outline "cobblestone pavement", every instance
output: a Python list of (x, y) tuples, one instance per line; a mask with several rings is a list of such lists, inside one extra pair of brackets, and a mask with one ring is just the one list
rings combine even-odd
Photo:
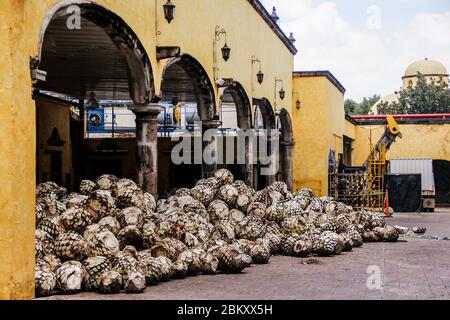
[[(48, 299), (85, 299), (96, 300), (117, 299), (148, 300), (177, 299), (234, 300), (253, 299), (257, 300), (280, 299), (298, 300), (307, 299), (344, 299), (373, 300), (450, 299), (450, 241), (423, 240), (411, 238), (404, 238), (397, 243), (368, 243), (352, 252), (329, 258), (317, 258), (324, 264), (316, 265), (304, 265), (305, 259), (285, 257), (273, 257), (269, 265), (254, 266), (237, 275), (200, 276), (181, 280), (176, 280), (148, 288), (143, 294), (135, 295), (122, 294), (110, 296), (91, 293), (85, 293), (72, 296), (55, 296)], [(450, 236), (450, 209), (439, 209), (435, 214), (398, 214), (387, 222), (391, 225), (400, 225), (409, 227), (421, 225), (428, 228), (428, 235), (443, 237)], [(381, 269), (382, 290), (368, 290), (366, 284), (369, 276), (367, 272), (368, 266), (377, 266)]]

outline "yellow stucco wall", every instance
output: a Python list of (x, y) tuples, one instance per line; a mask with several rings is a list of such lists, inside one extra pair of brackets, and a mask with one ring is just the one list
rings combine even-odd
[(293, 122), (294, 136), (296, 143), (293, 154), (294, 164), (294, 191), (304, 187), (309, 187), (318, 195), (327, 195), (328, 191), (328, 159), (330, 150), (335, 150), (336, 154), (342, 153), (343, 145), (342, 139), (345, 126), (345, 116), (343, 107), (344, 101), (344, 95), (325, 77), (322, 76), (318, 77), (293, 77), (293, 91), (299, 93), (299, 98), (302, 103), (301, 109), (298, 112), (293, 105)]
[[(408, 125), (402, 124), (400, 128), (402, 132), (403, 138), (395, 141), (387, 155), (387, 159), (408, 158), (431, 158), (435, 160), (445, 160), (450, 161), (450, 124), (414, 124)], [(374, 143), (376, 143), (383, 133), (385, 126), (356, 126), (356, 139), (354, 143), (354, 149), (355, 165), (362, 165), (368, 156), (370, 148), (370, 134), (371, 130)]]
[[(222, 58), (220, 50), (224, 44), (224, 35), (217, 45), (218, 68), (217, 77), (226, 78), (231, 78), (241, 83), (250, 99), (266, 97), (275, 106), (274, 95), (275, 77), (283, 79), (286, 98), (282, 101), (278, 98), (277, 104), (278, 108), (285, 108), (291, 112), (292, 73), (294, 60), (292, 54), (279, 38), (246, 0), (200, 0), (176, 1), (175, 19), (169, 25), (164, 18), (162, 6), (167, 0), (158, 0), (157, 30), (161, 33), (157, 38), (157, 46), (179, 46), (182, 52), (189, 54), (198, 60), (206, 70), (210, 79), (214, 84), (213, 65), (213, 43), (216, 25), (226, 30), (228, 45), (231, 49), (231, 56), (227, 63)], [(262, 64), (262, 71), (265, 75), (263, 84), (259, 85), (256, 80), (256, 74), (259, 70), (256, 63), (252, 74), (251, 56), (259, 58)], [(164, 65), (168, 62), (163, 60), (159, 63), (156, 78), (160, 80)], [(218, 106), (220, 97), (216, 89), (216, 102)], [(252, 77), (254, 77), (254, 90), (252, 94)], [(158, 85), (156, 93), (161, 89)], [(281, 89), (279, 84), (277, 92)]]
[(1, 103), (0, 114), (0, 139), (1, 143), (0, 174), (0, 228), (0, 299), (17, 299), (33, 297), (34, 291), (34, 231), (35, 219), (34, 215), (35, 189), (35, 116), (34, 104), (31, 98), (31, 86), (28, 66), (30, 47), (30, 40), (23, 36), (27, 32), (25, 20), (27, 16), (23, 11), (29, 1), (0, 0), (0, 41), (2, 48), (0, 55), (0, 99)]
[[(46, 99), (38, 98), (36, 100), (38, 131), (37, 143), (38, 159), (38, 171), (42, 178), (42, 174), (49, 175), (51, 172), (51, 155), (46, 151), (57, 151), (61, 152), (62, 160), (62, 167), (63, 181), (65, 181), (64, 176), (72, 174), (72, 146), (70, 134), (70, 121), (71, 113), (69, 105), (51, 101)], [(61, 139), (67, 143), (63, 147), (57, 147), (49, 146), (47, 141), (51, 135), (54, 128), (57, 129)]]
[[(0, 141), (2, 141), (0, 163), (0, 259), (0, 299), (14, 299), (31, 298), (34, 294), (34, 221), (36, 155), (36, 133), (35, 104), (31, 97), (31, 85), (29, 67), (29, 57), (38, 55), (38, 45), (43, 21), (50, 9), (60, 2), (59, 0), (1, 0), (0, 5), (0, 41), (2, 48), (0, 55), (0, 102)], [(102, 5), (122, 18), (138, 36), (150, 58), (155, 80), (156, 92), (159, 92), (162, 69), (165, 62), (156, 62), (156, 45), (171, 45), (180, 46), (183, 52), (191, 54), (204, 66), (213, 82), (212, 69), (212, 44), (216, 23), (228, 30), (228, 45), (233, 49), (231, 58), (227, 64), (219, 57), (220, 77), (233, 78), (242, 84), (250, 97), (267, 97), (274, 104), (274, 78), (283, 78), (287, 97), (279, 107), (291, 108), (291, 74), (293, 67), (293, 56), (246, 0), (200, 0), (178, 1), (174, 21), (170, 25), (163, 19), (162, 8), (163, 0), (98, 0), (94, 2)], [(253, 55), (261, 59), (263, 71), (266, 75), (263, 86), (255, 85), (256, 91), (251, 94), (251, 59)], [(156, 37), (157, 30), (162, 33)], [(220, 41), (219, 48), (224, 44)]]

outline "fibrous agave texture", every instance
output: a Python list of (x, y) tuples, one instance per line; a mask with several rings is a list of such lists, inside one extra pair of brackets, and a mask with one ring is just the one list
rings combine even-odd
[(87, 276), (86, 289), (89, 291), (95, 291), (99, 289), (101, 282), (101, 278), (104, 273), (110, 271), (112, 268), (110, 261), (106, 257), (99, 256), (95, 257), (89, 258), (82, 262), (87, 272)]
[(64, 212), (61, 216), (61, 221), (66, 230), (69, 230), (81, 233), (86, 229), (86, 227), (92, 224), (92, 219), (90, 213), (82, 207), (78, 206), (73, 206)]
[(109, 215), (113, 210), (116, 206), (116, 202), (112, 195), (110, 191), (100, 190), (95, 190), (91, 195), (88, 204), (87, 209), (90, 214), (92, 218), (93, 222), (97, 222), (101, 219)]
[(50, 235), (50, 234), (42, 230), (38, 229), (36, 229), (35, 235), (36, 241), (40, 242), (36, 244), (36, 250), (38, 254), (42, 257), (42, 256), (52, 254), (54, 253), (55, 245), (55, 241)]
[(263, 264), (269, 262), (271, 255), (280, 254), (296, 257), (337, 255), (344, 251), (350, 251), (369, 241), (398, 241), (398, 230), (387, 225), (383, 216), (369, 211), (358, 212), (347, 206), (328, 197), (317, 198), (310, 189), (303, 189), (295, 193), (290, 192), (285, 183), (277, 182), (262, 190), (256, 192), (242, 181), (236, 181), (229, 170), (218, 170), (214, 177), (200, 180), (192, 189), (179, 189), (166, 199), (157, 199), (142, 190), (132, 180), (120, 179), (110, 175), (102, 176), (94, 182), (85, 179), (80, 186), (80, 193), (69, 193), (52, 182), (39, 185), (37, 192), (36, 215), (36, 295), (43, 296), (51, 294), (57, 290), (61, 293), (75, 293), (83, 290), (98, 291), (109, 294), (123, 291), (131, 293), (142, 292), (146, 287), (165, 281), (203, 274), (230, 273), (239, 273), (251, 264)]
[(98, 226), (93, 228), (94, 229), (92, 233), (85, 232), (84, 236), (87, 241), (87, 250), (88, 256), (92, 257), (99, 256), (103, 256), (109, 259), (113, 259), (119, 252), (120, 248), (119, 242), (112, 232), (110, 232)]
[(98, 288), (101, 293), (108, 294), (112, 294), (119, 293), (121, 290), (123, 281), (122, 278), (121, 274), (115, 271), (108, 271), (106, 272), (105, 272), (100, 276)]
[(87, 243), (85, 239), (79, 234), (70, 230), (69, 232), (59, 235), (55, 242), (55, 254), (59, 257), (64, 261), (68, 261), (72, 260), (79, 261), (83, 261), (87, 256)]
[(219, 199), (223, 200), (229, 207), (234, 207), (236, 203), (239, 196), (239, 192), (238, 191), (233, 185), (228, 184), (223, 186), (219, 189), (218, 194)]
[(92, 193), (97, 189), (97, 186), (95, 182), (88, 180), (82, 180), (80, 186), (80, 193), (83, 195), (88, 196)]
[(58, 289), (67, 294), (71, 294), (81, 292), (86, 283), (87, 277), (86, 271), (84, 267), (80, 262), (76, 261), (68, 261), (61, 266), (56, 272), (57, 286)]
[(56, 276), (53, 271), (48, 268), (45, 263), (37, 261), (35, 272), (35, 290), (36, 296), (41, 297), (49, 296), (55, 289), (57, 280)]
[(110, 191), (113, 196), (117, 193), (117, 183), (119, 179), (116, 176), (107, 174), (103, 175), (97, 179), (96, 184), (99, 190), (101, 190)]
[(220, 169), (215, 173), (215, 177), (219, 180), (222, 185), (229, 185), (233, 184), (234, 180), (234, 176), (233, 175), (229, 170), (225, 169)]

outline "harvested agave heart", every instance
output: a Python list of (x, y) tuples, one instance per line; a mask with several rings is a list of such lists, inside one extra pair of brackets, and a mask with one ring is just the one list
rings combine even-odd
[(109, 259), (113, 259), (119, 252), (120, 248), (119, 242), (112, 232), (108, 231), (98, 231), (91, 236), (87, 242), (87, 252), (90, 257), (103, 256)]
[(46, 232), (54, 239), (58, 237), (61, 234), (65, 232), (65, 229), (60, 216), (55, 216), (57, 217), (45, 218), (42, 221), (38, 226), (38, 230), (39, 229)]
[(108, 271), (103, 273), (100, 277), (99, 284), (99, 290), (101, 293), (108, 294), (112, 294), (119, 293), (121, 290), (123, 281), (121, 276), (120, 273), (113, 271)]
[(61, 260), (56, 256), (54, 255), (47, 255), (41, 258), (39, 262), (46, 266), (50, 271), (55, 272), (62, 264)]
[(215, 173), (215, 177), (218, 179), (222, 186), (223, 185), (230, 185), (234, 183), (234, 177), (232, 173), (229, 170), (225, 169), (220, 169)]
[(107, 230), (114, 234), (116, 237), (118, 233), (119, 233), (121, 229), (121, 225), (118, 220), (115, 217), (109, 216), (101, 219), (98, 223), (99, 227), (105, 230)]
[(128, 245), (130, 245), (136, 248), (142, 248), (143, 242), (143, 236), (140, 230), (137, 226), (133, 225), (131, 225), (122, 229), (119, 233), (117, 237), (119, 241), (120, 247), (120, 249), (122, 249)]
[(90, 213), (82, 207), (77, 206), (73, 206), (64, 212), (61, 216), (61, 221), (66, 230), (69, 230), (81, 233), (86, 229), (86, 227), (92, 224), (92, 219)]
[(101, 219), (111, 214), (111, 212), (115, 209), (116, 205), (116, 201), (112, 196), (110, 191), (99, 190), (95, 190), (91, 195), (88, 204), (87, 209), (90, 214), (92, 218), (93, 222), (97, 222)]
[(140, 229), (142, 229), (142, 228), (144, 224), (144, 216), (143, 211), (136, 207), (129, 207), (124, 209), (118, 214), (118, 220), (122, 227), (123, 228), (134, 225)]
[(253, 263), (260, 264), (269, 262), (270, 256), (279, 253), (294, 257), (306, 257), (312, 254), (323, 256), (336, 255), (362, 245), (364, 241), (397, 241), (398, 229), (386, 225), (384, 217), (369, 211), (358, 212), (347, 206), (328, 197), (317, 198), (310, 189), (303, 189), (295, 193), (290, 192), (285, 183), (277, 182), (260, 191), (254, 190), (241, 181), (235, 181), (231, 172), (225, 169), (218, 171), (215, 177), (200, 180), (193, 189), (178, 189), (169, 198), (156, 201), (153, 196), (143, 191), (131, 180), (104, 175), (95, 182), (84, 180), (80, 186), (80, 194), (70, 193), (53, 183), (38, 185), (36, 209), (37, 230), (36, 235), (36, 295), (47, 295), (53, 292), (53, 271), (57, 289), (64, 293), (74, 293), (84, 289), (106, 293), (117, 293), (123, 290), (130, 293), (142, 292), (146, 286), (173, 279), (202, 274), (214, 274), (219, 271), (226, 273), (239, 273)]
[(108, 175), (103, 175), (97, 179), (96, 184), (99, 190), (110, 191), (113, 196), (117, 193), (117, 183), (119, 179), (116, 176), (107, 174)]
[(46, 268), (43, 268), (37, 265), (35, 271), (35, 290), (36, 296), (41, 297), (49, 296), (55, 290), (56, 286), (57, 279), (55, 274), (50, 270)]
[(89, 291), (95, 291), (99, 289), (100, 283), (101, 278), (104, 273), (110, 271), (112, 268), (110, 261), (104, 257), (99, 256), (95, 257), (89, 258), (82, 262), (87, 272), (87, 280), (86, 289)]
[(42, 257), (42, 256), (52, 254), (54, 253), (55, 244), (55, 240), (46, 232), (39, 229), (36, 229), (35, 235), (35, 239), (40, 242), (36, 244), (36, 251), (38, 255)]
[(97, 189), (97, 186), (95, 182), (88, 180), (82, 180), (80, 186), (80, 194), (88, 196), (92, 193)]
[(265, 264), (269, 263), (270, 257), (270, 252), (269, 248), (264, 245), (260, 244), (256, 244), (252, 246), (250, 251), (249, 256), (251, 256), (253, 263), (258, 264)]
[(127, 271), (123, 285), (124, 289), (127, 293), (142, 293), (146, 288), (147, 287), (146, 282), (146, 277), (141, 272), (137, 271)]
[(183, 261), (177, 260), (177, 261), (173, 263), (173, 277), (176, 279), (183, 279), (187, 276), (188, 270), (188, 265)]
[(204, 205), (208, 205), (214, 198), (215, 193), (213, 189), (210, 187), (206, 185), (198, 185), (192, 189), (191, 190), (191, 196), (195, 199), (200, 202)]
[(200, 259), (202, 264), (202, 272), (205, 274), (215, 275), (218, 271), (219, 262), (217, 258), (213, 255), (205, 252), (200, 255)]
[(252, 261), (250, 256), (249, 256), (237, 249), (231, 246), (221, 247), (218, 252), (219, 268), (221, 270), (225, 273), (238, 273), (240, 272), (250, 265)]
[(70, 261), (63, 264), (56, 272), (57, 285), (57, 289), (61, 290), (64, 294), (72, 294), (80, 292), (85, 284), (87, 279), (87, 275), (86, 271), (84, 267), (80, 262), (74, 261)]
[(58, 257), (65, 261), (73, 260), (78, 261), (83, 261), (87, 256), (87, 245), (86, 241), (82, 236), (77, 233), (71, 231), (67, 233), (62, 234), (56, 239), (55, 244), (55, 252)]

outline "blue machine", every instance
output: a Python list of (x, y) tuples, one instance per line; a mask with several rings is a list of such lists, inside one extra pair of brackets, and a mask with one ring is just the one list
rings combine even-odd
[(104, 133), (105, 131), (105, 110), (103, 109), (88, 109), (87, 112), (87, 131), (90, 133)]

